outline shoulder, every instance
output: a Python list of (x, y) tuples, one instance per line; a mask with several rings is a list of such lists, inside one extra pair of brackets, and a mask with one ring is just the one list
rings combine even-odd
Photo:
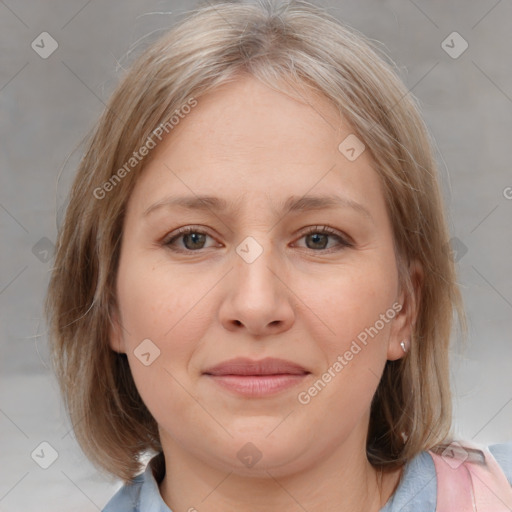
[[(412, 459), (404, 466), (404, 470), (398, 486), (394, 493), (380, 512), (415, 512), (420, 509), (424, 512), (435, 512), (437, 504), (438, 492), (438, 475), (436, 469), (436, 454), (448, 460), (453, 457), (461, 457), (461, 453), (449, 454), (450, 448), (446, 448), (443, 454), (429, 451), (422, 452)], [(512, 487), (512, 441), (506, 443), (484, 446), (462, 440), (456, 444), (462, 448), (463, 459), (470, 454), (470, 458), (478, 459), (479, 449), (490, 452), (507, 478), (508, 482)], [(468, 449), (466, 454), (464, 448)]]
[[(476, 463), (476, 466), (486, 467), (491, 471), (499, 473), (503, 473), (510, 486), (512, 486), (512, 440), (504, 443), (487, 445), (480, 444), (470, 441), (461, 440), (450, 443), (444, 450), (435, 450), (437, 456), (442, 458), (447, 461), (449, 466), (457, 466), (463, 463)], [(453, 459), (456, 463), (450, 464), (449, 459)]]
[(129, 483), (122, 486), (113, 496), (102, 510), (102, 512), (138, 512), (140, 509), (140, 496), (144, 481), (144, 473), (137, 476)]
[(400, 481), (397, 488), (384, 507), (380, 512), (417, 512), (419, 509), (423, 512), (434, 512), (436, 507), (437, 484), (435, 466), (432, 458), (428, 452), (421, 452), (407, 463), (404, 467)]
[(502, 469), (505, 474), (510, 485), (512, 486), (512, 440), (505, 443), (489, 445), (489, 451), (490, 451)]
[(138, 475), (128, 483), (123, 485), (109, 501), (101, 512), (172, 512), (167, 506), (161, 497), (157, 480), (155, 473), (157, 467), (161, 466), (162, 456), (161, 454), (154, 457), (148, 464), (144, 472)]

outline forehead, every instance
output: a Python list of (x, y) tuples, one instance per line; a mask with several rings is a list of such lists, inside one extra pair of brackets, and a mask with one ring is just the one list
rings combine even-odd
[[(170, 146), (174, 148), (185, 141), (191, 145), (195, 144), (202, 153), (207, 152), (228, 160), (242, 151), (246, 159), (252, 154), (261, 158), (268, 154), (274, 161), (277, 154), (300, 161), (301, 157), (308, 154), (312, 158), (318, 158), (318, 151), (337, 150), (336, 140), (345, 132), (350, 132), (350, 128), (339, 116), (334, 105), (316, 91), (310, 90), (306, 91), (303, 86), (291, 86), (281, 82), (284, 92), (275, 90), (251, 76), (244, 76), (233, 82), (227, 83), (208, 93), (198, 99), (198, 106), (180, 122), (158, 148), (157, 153), (164, 151)], [(282, 147), (283, 142), (294, 148), (300, 152), (284, 154), (286, 149)]]
[(134, 191), (134, 200), (147, 210), (148, 202), (170, 194), (219, 196), (232, 202), (237, 199), (267, 208), (270, 203), (283, 204), (291, 196), (343, 193), (349, 201), (361, 203), (373, 202), (377, 207), (384, 205), (379, 179), (368, 151), (364, 151), (352, 162), (339, 149), (341, 143), (349, 137), (354, 137), (353, 130), (339, 115), (332, 103), (318, 93), (300, 88), (288, 90), (300, 100), (273, 89), (252, 77), (248, 76), (231, 83), (225, 84), (197, 99), (198, 105), (181, 120), (153, 151), (152, 160), (139, 178)]

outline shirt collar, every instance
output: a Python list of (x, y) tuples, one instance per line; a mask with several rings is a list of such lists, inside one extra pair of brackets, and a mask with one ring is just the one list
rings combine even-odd
[(165, 462), (163, 453), (159, 453), (150, 460), (143, 475), (143, 481), (140, 496), (139, 507), (141, 511), (151, 510), (153, 512), (173, 512), (166, 504), (161, 496), (159, 486), (165, 474)]

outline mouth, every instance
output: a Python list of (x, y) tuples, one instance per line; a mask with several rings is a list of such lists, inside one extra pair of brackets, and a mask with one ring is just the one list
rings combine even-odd
[(301, 383), (310, 372), (300, 365), (283, 359), (269, 358), (258, 361), (245, 358), (236, 358), (219, 364), (205, 371), (204, 375), (225, 389), (235, 394), (253, 398), (271, 395), (288, 389)]

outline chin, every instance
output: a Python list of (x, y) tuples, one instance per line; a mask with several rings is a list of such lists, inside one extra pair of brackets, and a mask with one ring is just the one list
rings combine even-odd
[[(271, 429), (265, 431), (238, 433), (228, 440), (224, 452), (218, 454), (218, 460), (223, 466), (239, 475), (265, 478), (269, 477), (269, 472), (273, 476), (290, 474), (298, 470), (299, 462), (304, 454), (304, 446), (300, 439), (296, 439), (283, 429), (280, 435), (272, 434), (268, 435)], [(276, 427), (275, 420), (272, 428)]]

